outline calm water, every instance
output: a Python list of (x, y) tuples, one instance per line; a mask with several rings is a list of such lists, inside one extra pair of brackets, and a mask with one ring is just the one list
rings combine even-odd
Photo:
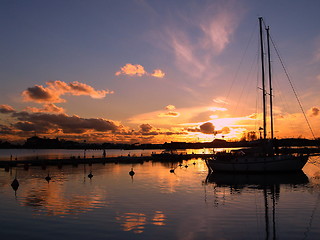
[[(0, 168), (0, 239), (171, 239), (320, 239), (320, 160), (312, 157), (301, 173), (266, 176), (215, 174), (209, 176), (205, 164), (201, 159), (185, 161), (181, 167), (175, 164), (175, 173), (170, 173), (172, 163), (147, 162), (138, 165), (124, 164), (108, 164), (78, 165), (78, 167), (64, 166), (60, 169), (54, 166), (47, 167), (44, 171), (41, 167), (31, 167), (27, 170), (20, 168), (14, 168), (8, 172)], [(20, 185), (16, 193), (10, 185), (16, 175)], [(135, 172), (133, 178), (128, 174), (132, 166)], [(44, 179), (49, 173), (52, 178), (49, 183)], [(87, 177), (91, 171), (93, 175), (92, 180)]]
[[(85, 153), (86, 157), (102, 157), (103, 150), (93, 150), (89, 149), (85, 151), (81, 149), (0, 149), (0, 161), (6, 161), (11, 159), (13, 160), (17, 159), (18, 160), (33, 159), (37, 158), (42, 159), (60, 159), (74, 157), (83, 157)], [(137, 156), (143, 155), (144, 156), (149, 156), (153, 153), (160, 153), (164, 150), (155, 149), (147, 150), (133, 150), (111, 149), (106, 149), (106, 156), (109, 157), (126, 156), (129, 154), (132, 156), (136, 155)], [(194, 153), (212, 153), (213, 149), (189, 149), (185, 150), (177, 151), (179, 153), (185, 153), (189, 154)]]

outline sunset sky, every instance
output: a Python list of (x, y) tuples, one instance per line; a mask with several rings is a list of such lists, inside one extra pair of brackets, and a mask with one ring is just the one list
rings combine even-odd
[[(17, 141), (36, 135), (44, 137), (93, 142), (154, 143), (176, 141), (211, 141), (216, 138), (235, 139), (241, 137), (244, 132), (257, 131), (261, 125), (261, 91), (258, 42), (259, 38), (258, 19), (261, 15), (270, 27), (270, 33), (281, 56), (315, 136), (319, 138), (320, 80), (320, 0), (271, 0), (267, 1), (243, 0), (181, 0), (177, 1), (165, 0), (76, 0), (51, 1), (43, 0), (1, 0), (0, 14), (1, 34), (0, 74), (1, 78), (0, 99), (0, 140)], [(288, 137), (300, 137), (313, 138), (312, 134), (274, 50), (272, 50), (274, 99), (275, 136), (279, 138)]]

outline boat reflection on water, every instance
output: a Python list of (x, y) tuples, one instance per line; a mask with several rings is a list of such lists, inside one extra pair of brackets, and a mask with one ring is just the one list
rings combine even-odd
[(307, 177), (302, 170), (301, 171), (295, 172), (273, 173), (233, 173), (213, 172), (209, 173), (206, 179), (206, 183), (214, 183), (220, 186), (241, 187), (245, 187), (251, 185), (269, 186), (274, 185), (286, 184), (290, 185), (303, 184), (307, 184), (309, 181)]
[[(294, 188), (306, 186), (309, 182), (308, 178), (302, 170), (297, 172), (283, 173), (266, 173), (262, 174), (252, 173), (232, 173), (210, 172), (205, 181), (205, 185), (212, 184), (214, 189), (221, 188), (229, 188), (231, 193), (240, 193), (246, 189), (253, 189), (256, 191), (260, 191), (263, 195), (264, 214), (265, 230), (265, 239), (278, 239), (279, 237), (276, 229), (278, 225), (276, 222), (279, 219), (276, 215), (277, 205), (280, 200), (280, 190), (282, 187), (294, 189)], [(218, 206), (218, 201), (214, 203)]]

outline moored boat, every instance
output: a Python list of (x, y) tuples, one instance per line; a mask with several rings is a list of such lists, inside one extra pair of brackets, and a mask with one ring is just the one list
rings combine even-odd
[[(210, 171), (225, 172), (290, 172), (301, 171), (308, 160), (309, 155), (302, 152), (299, 154), (279, 153), (277, 143), (273, 135), (273, 123), (272, 110), (273, 106), (272, 99), (273, 95), (272, 92), (271, 69), (269, 36), (269, 27), (265, 28), (267, 33), (267, 37), (269, 76), (269, 90), (268, 94), (265, 88), (264, 55), (263, 24), (263, 20), (260, 16), (259, 20), (260, 28), (260, 39), (261, 61), (262, 83), (263, 120), (263, 127), (259, 128), (263, 131), (263, 139), (262, 139), (259, 147), (247, 150), (243, 150), (217, 153), (213, 158), (205, 160)], [(270, 95), (270, 115), (271, 139), (267, 140), (266, 107), (266, 96)]]
[(239, 155), (232, 153), (224, 153), (220, 155), (217, 155), (213, 158), (205, 160), (210, 171), (227, 172), (292, 172), (301, 170), (308, 160), (308, 155), (295, 155), (287, 154), (283, 155), (263, 156), (253, 156), (249, 154)]

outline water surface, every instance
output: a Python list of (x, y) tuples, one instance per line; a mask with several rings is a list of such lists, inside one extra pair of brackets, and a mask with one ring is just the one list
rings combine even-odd
[[(200, 159), (184, 161), (181, 166), (176, 163), (145, 162), (137, 165), (112, 163), (74, 166), (66, 165), (60, 169), (56, 166), (49, 166), (45, 169), (38, 166), (31, 166), (27, 171), (23, 167), (13, 168), (7, 172), (0, 168), (0, 234), (2, 239), (318, 239), (320, 232), (320, 184), (320, 160), (312, 157), (301, 173), (265, 176), (216, 174), (209, 175), (204, 162)], [(10, 185), (16, 176), (20, 185), (15, 192)], [(135, 173), (133, 177), (128, 174), (132, 167)], [(52, 179), (48, 183), (44, 178), (49, 175)], [(173, 166), (175, 169), (174, 173), (169, 173)], [(90, 172), (94, 175), (88, 178)]]

